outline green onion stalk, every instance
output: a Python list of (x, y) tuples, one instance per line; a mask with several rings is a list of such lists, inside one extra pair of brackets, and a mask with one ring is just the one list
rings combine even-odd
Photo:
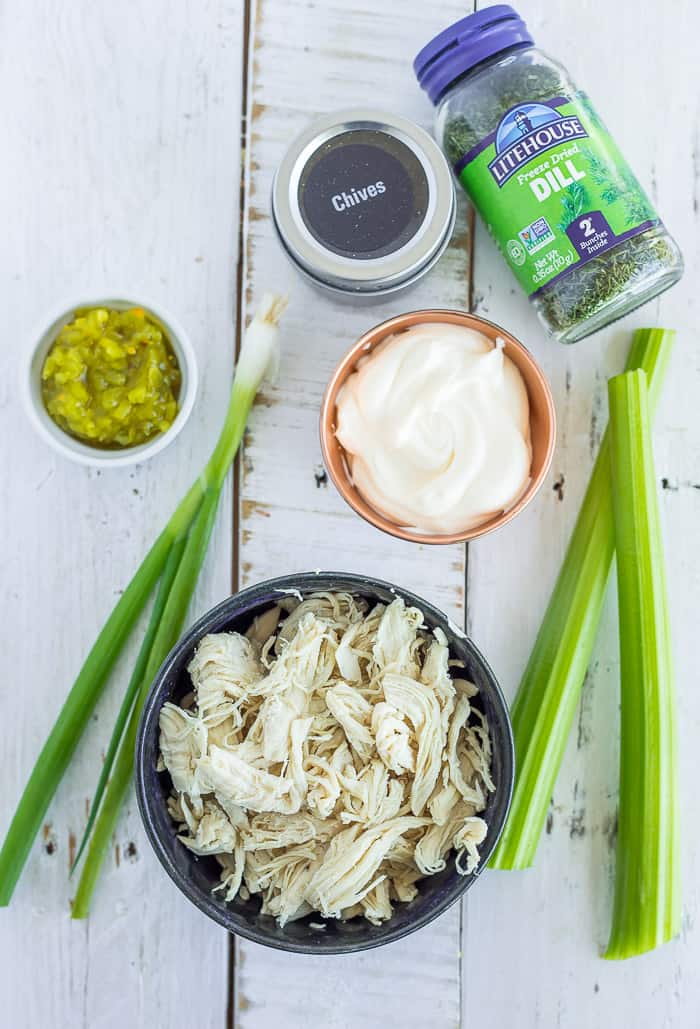
[(90, 809), (85, 829), (71, 868), (71, 874), (75, 871), (91, 833), (118, 749), (142, 682), (147, 672), (148, 663), (157, 631), (179, 563), (187, 536), (183, 534), (172, 545), (159, 583), (155, 601), (152, 608), (148, 624), (114, 727)]
[(204, 470), (188, 491), (122, 595), (95, 642), (42, 749), (18, 805), (0, 853), (0, 906), (8, 905), (47, 809), (127, 639), (159, 579), (161, 585), (115, 728), (90, 815), (81, 853), (92, 828), (92, 838), (73, 910), (76, 917), (86, 914), (106, 846), (133, 771), (133, 746), (139, 715), (152, 678), (180, 633), (210, 539), (222, 486), (240, 445), (252, 404), (263, 380), (276, 373), (278, 358), (277, 325), (287, 301), (277, 295), (265, 294), (260, 309), (247, 329), (235, 373), (228, 409), (220, 437)]
[(681, 909), (679, 858), (679, 815), (674, 678), (664, 558), (651, 438), (647, 378), (642, 370), (613, 377), (608, 384), (610, 407), (610, 450), (619, 608), (621, 700), (620, 782), (613, 923), (605, 958), (622, 959), (642, 954), (671, 939), (680, 931)]
[[(569, 545), (532, 652), (511, 710), (516, 756), (516, 780), (510, 812), (502, 835), (488, 867), (503, 869), (523, 869), (533, 864), (584, 679), (590, 662), (601, 615), (615, 548), (610, 469), (610, 441), (606, 431)], [(675, 333), (664, 329), (640, 329), (635, 333), (626, 366), (627, 370), (642, 369), (648, 377), (650, 410), (655, 411)]]

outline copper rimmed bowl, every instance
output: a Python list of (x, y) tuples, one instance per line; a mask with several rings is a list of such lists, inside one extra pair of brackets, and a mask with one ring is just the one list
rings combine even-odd
[[(450, 544), (469, 541), (503, 526), (519, 514), (535, 496), (547, 475), (553, 455), (556, 432), (556, 420), (553, 398), (547, 381), (540, 367), (525, 346), (506, 330), (496, 324), (472, 314), (457, 310), (425, 309), (394, 317), (372, 328), (357, 340), (338, 365), (328, 384), (322, 404), (320, 418), (320, 433), (323, 458), (330, 477), (343, 498), (358, 514), (375, 527), (401, 539), (424, 544)], [(505, 353), (517, 367), (525, 383), (529, 397), (532, 452), (532, 463), (529, 483), (517, 502), (510, 508), (471, 528), (458, 533), (430, 534), (399, 525), (381, 514), (364, 499), (353, 483), (345, 452), (336, 437), (336, 407), (339, 392), (360, 361), (367, 358), (374, 348), (390, 336), (419, 324), (438, 322), (460, 325), (479, 332), (494, 342), (498, 339), (503, 340)]]

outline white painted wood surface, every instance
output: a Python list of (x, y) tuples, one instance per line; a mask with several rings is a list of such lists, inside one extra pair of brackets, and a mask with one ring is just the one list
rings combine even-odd
[[(591, 96), (678, 240), (686, 260), (685, 279), (663, 297), (604, 332), (570, 348), (548, 345), (522, 297), (503, 287), (497, 255), (486, 240), (477, 235), (475, 270), (476, 309), (495, 320), (522, 326), (522, 338), (543, 363), (554, 390), (559, 420), (558, 445), (549, 482), (529, 511), (510, 528), (469, 549), (469, 630), (489, 655), (509, 698), (513, 695), (563, 555), (607, 416), (606, 378), (622, 369), (633, 326), (672, 325), (680, 331), (656, 424), (655, 445), (657, 473), (670, 488), (661, 490), (677, 671), (681, 737), (684, 914), (682, 938), (647, 956), (623, 963), (601, 961), (610, 926), (613, 881), (618, 749), (618, 646), (614, 578), (594, 657), (551, 807), (551, 832), (542, 839), (535, 868), (523, 873), (490, 873), (467, 900), (464, 991), (465, 1005), (498, 962), (506, 969), (507, 990), (495, 990), (479, 1021), (488, 1029), (510, 1025), (582, 1029), (603, 1024), (651, 1029), (700, 1026), (698, 904), (700, 829), (697, 813), (698, 752), (695, 744), (700, 713), (694, 673), (699, 585), (700, 456), (697, 395), (700, 382), (697, 285), (700, 266), (698, 198), (699, 90), (688, 78), (693, 63), (692, 36), (700, 25), (697, 9), (684, 0), (668, 5), (619, 2), (602, 7), (590, 0), (562, 5), (556, 18), (551, 7), (538, 1), (519, 4), (540, 44), (561, 59)], [(666, 83), (667, 100), (660, 98), (660, 83)]]
[[(0, 80), (4, 117), (2, 177), (5, 328), (0, 355), (0, 439), (2, 443), (2, 652), (8, 671), (0, 685), (6, 730), (0, 753), (0, 831), (3, 835), (21, 788), (89, 646), (151, 541), (206, 458), (225, 410), (234, 342), (233, 303), (237, 247), (242, 5), (234, 1), (182, 6), (153, 0), (128, 7), (107, 2), (60, 5), (50, 1), (3, 5)], [(86, 811), (134, 655), (121, 662), (62, 786), (10, 907), (0, 912), (0, 1025), (5, 1029), (85, 1029), (190, 1026), (221, 1029), (227, 1016), (228, 937), (181, 899), (146, 845), (134, 799), (120, 822), (88, 922), (70, 921), (69, 856), (85, 825)], [(176, 312), (193, 339), (202, 371), (202, 387), (193, 418), (171, 449), (143, 467), (99, 474), (58, 458), (35, 436), (19, 407), (16, 391), (21, 349), (48, 308), (107, 288), (155, 299)], [(192, 615), (230, 592), (231, 500), (229, 488)]]
[[(63, 785), (10, 908), (0, 912), (0, 1026), (81, 1029), (123, 1027), (249, 1029), (479, 1026), (483, 1029), (617, 1026), (694, 1029), (700, 1022), (698, 899), (700, 832), (694, 808), (700, 705), (691, 675), (696, 612), (700, 606), (699, 540), (698, 335), (700, 116), (693, 45), (700, 18), (691, 0), (648, 4), (521, 0), (519, 7), (542, 46), (564, 60), (593, 97), (682, 245), (688, 266), (684, 281), (661, 300), (593, 339), (567, 349), (546, 341), (489, 240), (477, 229), (472, 270), (465, 202), (453, 245), (434, 272), (411, 292), (369, 308), (343, 304), (312, 291), (286, 263), (273, 237), (267, 206), (272, 173), (289, 140), (314, 114), (358, 103), (376, 103), (430, 125), (431, 109), (414, 82), (409, 62), (422, 43), (472, 5), (457, 3), (255, 0), (191, 4), (136, 0), (127, 5), (13, 0), (2, 8), (0, 84), (5, 102), (3, 166), (6, 339), (0, 350), (0, 446), (5, 474), (0, 515), (2, 551), (5, 742), (0, 750), (0, 834), (70, 681), (118, 591), (209, 449), (225, 404), (235, 333), (266, 287), (289, 289), (281, 375), (254, 411), (241, 468), (235, 542), (228, 494), (193, 609), (193, 617), (230, 591), (234, 550), (241, 585), (284, 572), (318, 567), (378, 573), (416, 590), (461, 620), (465, 614), (463, 548), (424, 550), (386, 539), (352, 517), (323, 478), (317, 439), (317, 410), (324, 384), (343, 349), (371, 323), (410, 307), (467, 305), (473, 278), (475, 309), (515, 330), (536, 353), (551, 378), (559, 415), (559, 442), (550, 479), (531, 508), (512, 525), (469, 548), (467, 624), (512, 697), (558, 567), (605, 419), (605, 377), (620, 369), (632, 326), (671, 323), (681, 331), (657, 426), (657, 461), (666, 526), (682, 726), (685, 912), (682, 938), (655, 954), (619, 966), (599, 959), (610, 919), (617, 753), (617, 648), (614, 604), (610, 604), (534, 871), (486, 874), (463, 906), (403, 943), (355, 958), (314, 959), (277, 954), (239, 940), (232, 955), (228, 938), (183, 900), (149, 854), (133, 802), (122, 820), (88, 923), (70, 922), (67, 865), (128, 671), (128, 657), (119, 667)], [(189, 330), (200, 358), (203, 386), (192, 422), (170, 450), (146, 466), (102, 475), (71, 466), (48, 452), (22, 419), (14, 389), (19, 351), (38, 317), (63, 297), (116, 286), (171, 307)], [(241, 306), (236, 306), (240, 160), (245, 167)], [(240, 148), (244, 80), (248, 91), (245, 149)]]
[[(414, 589), (461, 621), (464, 616), (464, 547), (419, 548), (381, 535), (352, 514), (330, 484), (316, 478), (322, 467), (318, 436), (318, 412), (324, 387), (345, 348), (369, 326), (406, 309), (429, 306), (466, 306), (469, 292), (468, 250), (455, 246), (439, 269), (406, 295), (370, 305), (340, 303), (303, 282), (288, 262), (274, 236), (268, 205), (272, 176), (290, 141), (316, 114), (353, 105), (376, 104), (404, 114), (420, 114), (420, 97), (411, 81), (410, 58), (434, 28), (434, 15), (414, 4), (415, 18), (397, 20), (383, 7), (360, 9), (349, 19), (345, 6), (327, 3), (309, 7), (304, 0), (260, 0), (253, 10), (251, 48), (254, 57), (250, 87), (250, 136), (245, 278), (246, 308), (270, 282), (282, 283), (292, 299), (285, 319), (283, 360), (277, 388), (269, 391), (251, 423), (241, 480), (241, 571), (244, 584), (287, 571), (320, 568), (372, 573)], [(398, 983), (402, 983), (401, 1019), (405, 1026), (458, 1025), (460, 998), (460, 912), (457, 906), (421, 933), (389, 948), (333, 960), (277, 954), (241, 940), (237, 945), (236, 1002), (241, 1029), (266, 1029), (273, 1025), (346, 1027), (381, 1025), (396, 1009)], [(445, 19), (458, 17), (462, 8), (453, 1), (444, 8)], [(431, 112), (423, 108), (422, 119), (429, 125)], [(463, 218), (457, 236), (464, 236)]]

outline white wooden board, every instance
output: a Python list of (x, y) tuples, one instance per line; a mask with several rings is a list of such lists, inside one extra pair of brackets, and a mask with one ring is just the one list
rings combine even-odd
[[(233, 300), (237, 246), (242, 6), (236, 2), (178, 5), (150, 0), (133, 6), (88, 2), (65, 5), (38, 1), (3, 6), (0, 87), (3, 98), (3, 268), (5, 328), (0, 352), (2, 480), (2, 625), (4, 741), (0, 751), (0, 831), (3, 835), (20, 791), (76, 671), (106, 616), (152, 540), (206, 458), (225, 410), (234, 343)], [(118, 668), (56, 799), (9, 909), (0, 911), (0, 1025), (8, 1028), (197, 1027), (222, 1029), (227, 1013), (228, 938), (179, 896), (146, 844), (133, 797), (119, 825), (88, 922), (71, 922), (68, 903), (74, 889), (67, 876), (70, 855), (85, 825), (86, 808), (134, 657), (134, 650)], [(16, 388), (21, 352), (38, 320), (54, 305), (105, 290), (122, 290), (172, 309), (191, 335), (203, 376), (194, 418), (171, 449), (145, 466), (99, 474), (56, 457), (34, 434), (19, 405)], [(200, 614), (229, 591), (231, 560), (231, 497), (228, 489), (209, 559), (192, 611)]]
[[(8, 731), (0, 755), (0, 834), (74, 673), (110, 607), (174, 503), (204, 461), (225, 407), (235, 333), (266, 288), (289, 291), (280, 377), (253, 412), (238, 484), (238, 540), (231, 541), (232, 501), (227, 493), (192, 617), (229, 592), (234, 557), (241, 585), (286, 572), (316, 568), (372, 572), (416, 590), (460, 620), (465, 616), (464, 548), (424, 549), (398, 543), (368, 528), (349, 512), (323, 477), (317, 432), (318, 404), (328, 376), (342, 352), (363, 330), (390, 314), (423, 306), (467, 306), (472, 285), (476, 310), (514, 330), (534, 350), (551, 379), (559, 416), (558, 448), (549, 480), (531, 509), (503, 531), (469, 548), (467, 625), (512, 697), (561, 560), (605, 419), (605, 379), (621, 368), (633, 325), (674, 324), (681, 332), (657, 424), (656, 449), (666, 533), (682, 728), (685, 917), (682, 938), (651, 956), (618, 966), (599, 959), (610, 919), (617, 753), (617, 639), (613, 591), (535, 869), (525, 873), (486, 873), (465, 904), (403, 943), (354, 958), (316, 959), (277, 954), (239, 940), (233, 955), (227, 937), (180, 898), (147, 849), (133, 800), (119, 827), (89, 923), (70, 922), (67, 866), (128, 672), (129, 656), (119, 667), (54, 804), (11, 907), (0, 912), (0, 1026), (93, 1029), (119, 1027), (278, 1029), (379, 1026), (579, 1029), (601, 1023), (646, 1029), (695, 1029), (699, 1022), (697, 917), (700, 834), (694, 809), (700, 703), (691, 678), (695, 613), (700, 605), (698, 393), (698, 221), (700, 126), (694, 50), (700, 18), (691, 0), (666, 4), (520, 1), (519, 7), (542, 46), (561, 58), (588, 89), (682, 245), (688, 268), (682, 285), (621, 324), (571, 349), (548, 343), (483, 231), (469, 235), (464, 202), (454, 243), (435, 271), (408, 294), (364, 308), (314, 292), (288, 265), (274, 238), (267, 208), (272, 174), (288, 142), (315, 114), (361, 103), (375, 103), (430, 126), (432, 111), (413, 80), (410, 61), (422, 44), (472, 5), (271, 0), (220, 0), (195, 5), (136, 0), (127, 5), (13, 0), (3, 8), (0, 77), (5, 104), (5, 147), (0, 176), (6, 211), (1, 259), (6, 287), (6, 341), (0, 349), (1, 557), (5, 604), (0, 632), (7, 673), (0, 691)], [(53, 457), (22, 420), (15, 389), (18, 353), (42, 313), (66, 296), (116, 288), (169, 306), (189, 330), (200, 359), (203, 386), (192, 422), (171, 450), (144, 467), (99, 475)], [(242, 305), (235, 305), (240, 161), (244, 160)], [(244, 80), (247, 88), (245, 150), (240, 145)]]
[[(500, 966), (508, 989), (489, 991), (490, 1002), (480, 1012), (480, 1025), (493, 1029), (509, 1025), (582, 1029), (603, 1024), (656, 1029), (673, 1026), (691, 1029), (699, 1024), (697, 968), (700, 945), (696, 928), (700, 835), (695, 798), (698, 764), (695, 740), (700, 712), (693, 672), (700, 583), (697, 569), (700, 503), (700, 453), (697, 434), (700, 343), (697, 330), (698, 232), (698, 90), (683, 84), (693, 64), (691, 32), (698, 27), (698, 13), (685, 0), (669, 5), (608, 4), (604, 10), (589, 0), (554, 10), (540, 0), (522, 0), (519, 6), (540, 45), (561, 59), (591, 96), (681, 245), (688, 266), (683, 282), (660, 299), (597, 336), (569, 348), (546, 343), (526, 301), (503, 281), (500, 259), (482, 232), (477, 235), (474, 270), (477, 311), (510, 326), (522, 325), (522, 338), (544, 365), (554, 390), (559, 422), (558, 444), (550, 479), (529, 511), (506, 530), (469, 548), (469, 630), (489, 654), (509, 698), (513, 696), (563, 556), (607, 416), (606, 378), (622, 370), (633, 327), (651, 325), (674, 326), (680, 330), (655, 429), (657, 473), (673, 488), (661, 489), (678, 677), (682, 771), (684, 926), (681, 938), (649, 956), (621, 963), (601, 960), (610, 926), (614, 863), (618, 749), (618, 645), (614, 574), (598, 643), (553, 800), (551, 818), (533, 869), (522, 873), (489, 872), (467, 901), (464, 988), (464, 1010)], [(661, 82), (669, 92), (663, 101)]]
[[(384, 8), (347, 10), (332, 3), (311, 7), (302, 1), (266, 0), (254, 6), (247, 188), (246, 312), (263, 290), (274, 285), (290, 293), (290, 306), (284, 320), (283, 357), (278, 386), (268, 391), (251, 422), (242, 470), (240, 563), (243, 584), (289, 571), (321, 569), (372, 573), (415, 590), (462, 622), (464, 609), (464, 547), (420, 548), (385, 537), (356, 518), (323, 476), (318, 436), (318, 413), (324, 386), (344, 350), (369, 326), (410, 307), (467, 305), (469, 286), (468, 248), (456, 247), (410, 295), (362, 305), (338, 301), (305, 284), (289, 264), (273, 234), (268, 201), (273, 173), (291, 139), (319, 114), (354, 105), (377, 105), (401, 113), (415, 113), (421, 101), (411, 80), (410, 59), (432, 30), (432, 15), (417, 4), (412, 20), (397, 19)], [(460, 911), (457, 907), (421, 933), (388, 949), (330, 960), (278, 955), (239, 940), (236, 966), (236, 1012), (242, 1029), (257, 1029), (278, 1024), (344, 1027), (381, 1025), (396, 1012), (398, 982), (402, 984), (401, 1017), (405, 1026), (458, 1025), (460, 997)], [(458, 17), (463, 8), (452, 2), (444, 10), (445, 18)], [(457, 236), (464, 239), (464, 208)], [(429, 126), (431, 113), (424, 109), (422, 120)]]

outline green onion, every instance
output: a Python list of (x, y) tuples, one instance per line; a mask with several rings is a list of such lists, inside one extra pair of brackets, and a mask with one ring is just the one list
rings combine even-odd
[(127, 728), (118, 751), (113, 775), (107, 788), (101, 808), (96, 820), (87, 856), (72, 909), (72, 917), (77, 919), (86, 917), (102, 863), (114, 831), (119, 812), (131, 782), (133, 772), (134, 752), (140, 714), (153, 678), (180, 634), (199, 572), (204, 560), (215, 519), (220, 490), (210, 489), (207, 493), (188, 537), (184, 544), (150, 651), (149, 658), (136, 701), (131, 711)]
[[(520, 869), (532, 866), (592, 651), (600, 618), (614, 552), (614, 532), (610, 476), (609, 439), (606, 431), (563, 564), (511, 711), (516, 753), (516, 781), (510, 813), (498, 845), (490, 861), (490, 868)], [(651, 411), (656, 406), (675, 333), (669, 330), (643, 329), (636, 331), (627, 361), (627, 370), (641, 368), (648, 374)]]
[(162, 571), (172, 544), (174, 522), (187, 522), (199, 501), (198, 491), (192, 489), (186, 496), (172, 520), (158, 538), (146, 558), (122, 595), (95, 642), (42, 749), (20, 800), (0, 853), (0, 906), (7, 906), (50, 802), (66, 769), (106, 683), (112, 668)]
[(605, 958), (621, 959), (639, 955), (671, 939), (680, 930), (679, 813), (675, 739), (674, 679), (663, 549), (651, 439), (646, 373), (640, 370), (613, 377), (608, 384), (610, 408), (610, 448), (619, 609), (621, 704), (620, 782), (613, 925)]
[(90, 809), (86, 826), (78, 850), (71, 867), (71, 875), (79, 862), (92, 830), (118, 749), (120, 741), (145, 675), (153, 643), (171, 586), (178, 567), (185, 541), (184, 537), (172, 544), (158, 587), (156, 598), (149, 618), (149, 622), (118, 714)]
[[(204, 470), (183, 499), (131, 581), (102, 629), (70, 691), (56, 722), (38, 758), (17, 808), (0, 853), (0, 907), (8, 904), (42, 822), (43, 817), (84, 731), (116, 660), (165, 567), (174, 544), (187, 535), (201, 508), (206, 508), (213, 518), (222, 485), (240, 444), (249, 412), (262, 381), (276, 370), (278, 359), (277, 324), (287, 302), (282, 298), (267, 293), (263, 298), (260, 310), (247, 329), (236, 370), (227, 415), (217, 444)], [(178, 609), (166, 602), (150, 652), (154, 651), (157, 642), (169, 638), (167, 629), (180, 624)], [(190, 560), (187, 573), (173, 582), (172, 590), (179, 589), (181, 599), (192, 594), (204, 551), (199, 564)], [(153, 666), (149, 659), (147, 675)], [(140, 691), (146, 676), (137, 686)]]

